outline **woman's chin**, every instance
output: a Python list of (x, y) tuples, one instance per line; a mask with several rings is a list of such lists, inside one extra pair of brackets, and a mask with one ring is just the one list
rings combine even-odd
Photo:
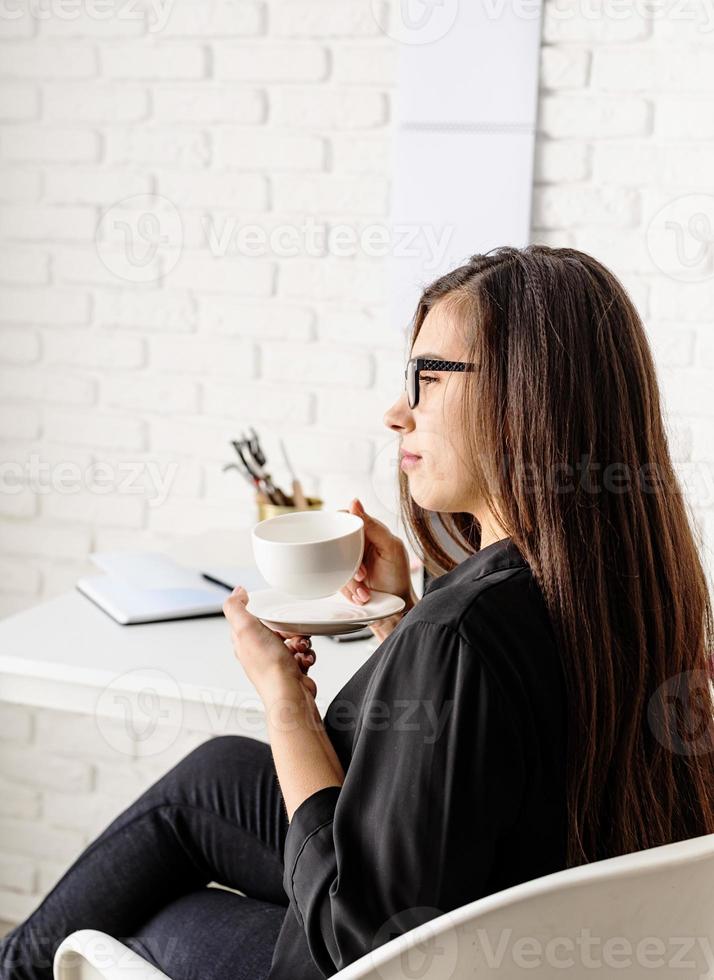
[(447, 513), (457, 511), (462, 501), (451, 491), (449, 484), (440, 473), (436, 475), (420, 464), (419, 466), (404, 469), (408, 474), (409, 494), (418, 506), (427, 511)]
[(435, 513), (457, 513), (468, 510), (462, 500), (448, 494), (435, 492), (433, 482), (430, 487), (425, 481), (410, 480), (409, 487), (410, 496), (421, 509)]
[(433, 483), (430, 487), (427, 481), (416, 479), (412, 477), (409, 481), (409, 488), (410, 494), (415, 503), (424, 510), (433, 511), (439, 510), (440, 496), (434, 493)]

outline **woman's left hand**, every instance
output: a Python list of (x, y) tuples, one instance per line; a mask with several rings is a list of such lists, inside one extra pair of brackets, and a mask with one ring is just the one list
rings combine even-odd
[(314, 661), (314, 654), (310, 646), (310, 638), (274, 631), (267, 627), (256, 617), (247, 611), (248, 595), (245, 589), (239, 585), (223, 604), (223, 612), (231, 627), (234, 652), (262, 700), (266, 703), (283, 692), (288, 685), (293, 684), (308, 691), (314, 698), (316, 691), (314, 681), (307, 677), (307, 671)]

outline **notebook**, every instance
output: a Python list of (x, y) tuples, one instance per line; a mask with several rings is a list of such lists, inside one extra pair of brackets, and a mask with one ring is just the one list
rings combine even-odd
[(222, 606), (228, 594), (239, 583), (249, 590), (267, 587), (264, 580), (255, 567), (219, 566), (202, 571), (182, 566), (167, 556), (151, 552), (95, 552), (89, 556), (103, 574), (80, 578), (76, 584), (77, 590), (122, 625), (149, 623), (222, 614)]

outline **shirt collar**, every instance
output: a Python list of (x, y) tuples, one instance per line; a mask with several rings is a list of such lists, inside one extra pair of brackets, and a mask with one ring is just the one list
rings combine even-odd
[(452, 585), (465, 580), (473, 580), (491, 572), (514, 567), (528, 567), (528, 563), (517, 548), (511, 537), (505, 537), (489, 544), (478, 551), (470, 555), (449, 571), (431, 580), (424, 591), (424, 595), (444, 586)]

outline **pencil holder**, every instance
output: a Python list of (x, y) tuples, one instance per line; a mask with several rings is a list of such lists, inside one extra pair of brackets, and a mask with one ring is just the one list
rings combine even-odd
[(259, 522), (282, 514), (293, 513), (303, 510), (315, 510), (322, 509), (324, 502), (321, 498), (313, 497), (306, 497), (308, 506), (305, 508), (299, 508), (295, 506), (285, 506), (277, 505), (256, 500), (257, 514), (257, 521)]

